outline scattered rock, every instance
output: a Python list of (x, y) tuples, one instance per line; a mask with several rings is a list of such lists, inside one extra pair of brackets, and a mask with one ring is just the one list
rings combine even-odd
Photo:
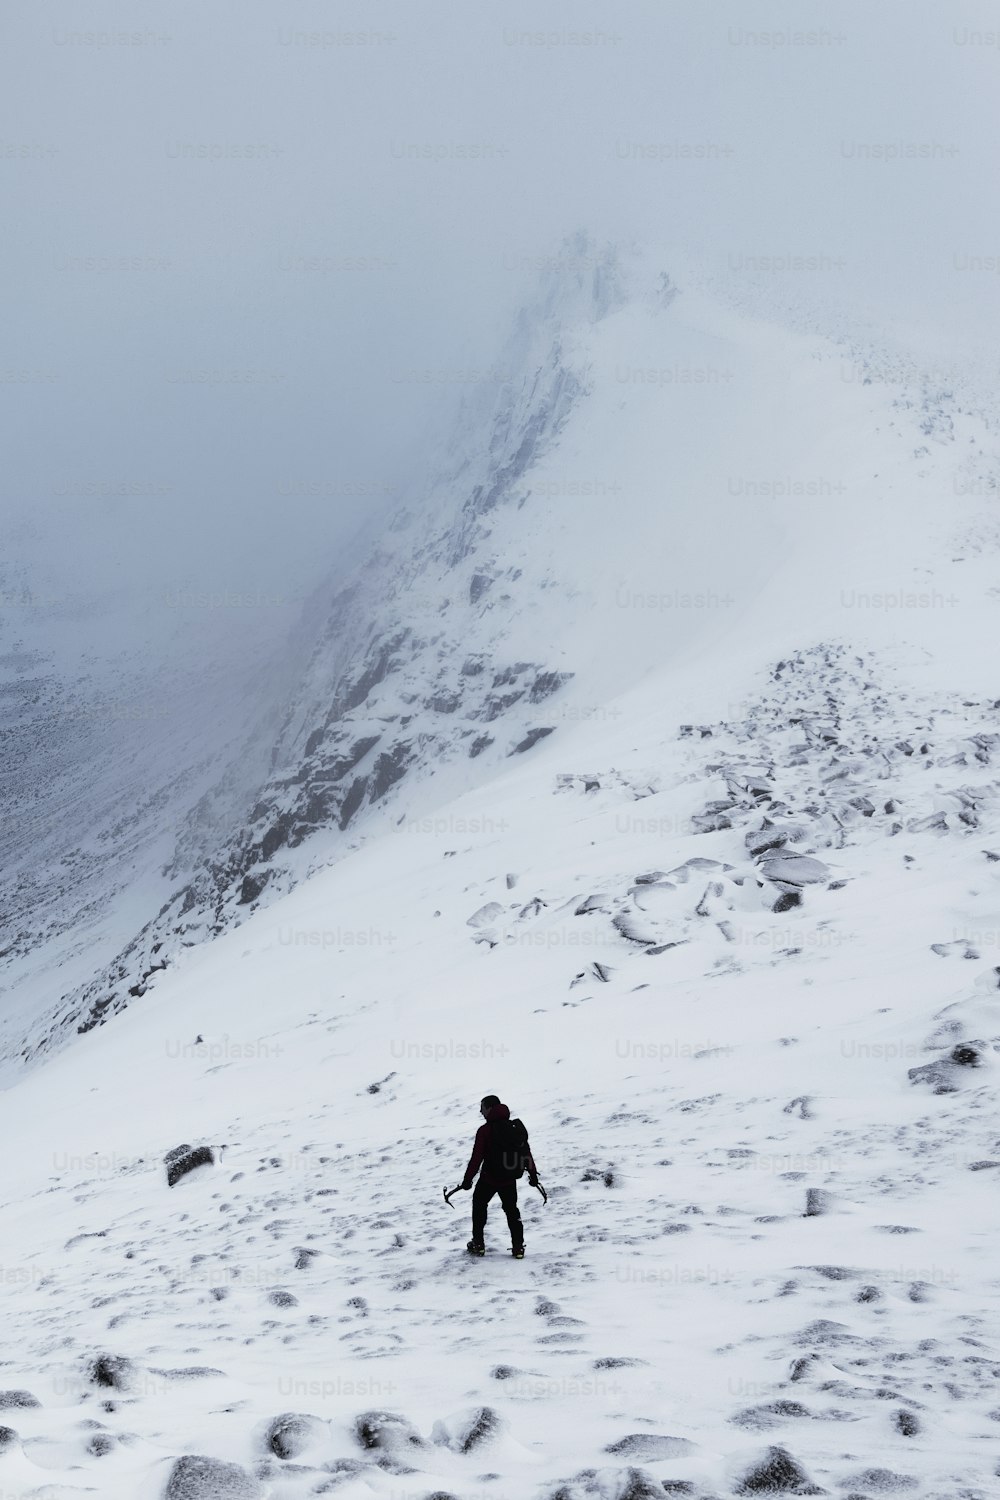
[(820, 1495), (824, 1492), (809, 1480), (808, 1475), (783, 1447), (771, 1447), (764, 1456), (744, 1472), (735, 1489), (737, 1495), (770, 1494)]
[(380, 1452), (389, 1456), (398, 1456), (403, 1453), (425, 1448), (427, 1444), (414, 1426), (402, 1414), (374, 1409), (359, 1415), (355, 1420), (355, 1435), (363, 1448)]
[(524, 737), (510, 752), (511, 755), (523, 753), (529, 750), (542, 739), (553, 733), (555, 726), (532, 728)]
[(819, 1188), (807, 1188), (805, 1216), (810, 1217), (825, 1215), (831, 1212), (835, 1206), (835, 1196), (827, 1190)]
[(26, 1390), (6, 1390), (0, 1392), (0, 1409), (31, 1408), (39, 1408), (42, 1404), (32, 1393)]
[(128, 1391), (135, 1383), (137, 1376), (137, 1370), (133, 1361), (125, 1356), (117, 1356), (101, 1353), (91, 1365), (90, 1378), (95, 1385), (123, 1392)]
[(650, 1433), (651, 1434), (630, 1434), (606, 1446), (605, 1452), (618, 1456), (650, 1461), (685, 1456), (695, 1451), (695, 1444), (686, 1439)]
[(282, 1289), (274, 1289), (268, 1293), (267, 1300), (271, 1305), (282, 1308), (286, 1308), (298, 1306), (298, 1300), (294, 1294)]
[(506, 1424), (493, 1408), (483, 1406), (461, 1412), (435, 1423), (431, 1433), (433, 1443), (447, 1447), (450, 1451), (463, 1454), (471, 1452), (498, 1437), (505, 1429)]
[(326, 1425), (314, 1416), (296, 1413), (284, 1413), (274, 1418), (268, 1425), (264, 1439), (267, 1449), (280, 1459), (287, 1461), (296, 1458), (327, 1435)]
[(842, 1483), (881, 1494), (898, 1493), (916, 1488), (919, 1481), (913, 1477), (899, 1474), (885, 1468), (871, 1468), (851, 1476)]
[(806, 1407), (799, 1402), (783, 1399), (752, 1407), (746, 1408), (733, 1415), (729, 1420), (735, 1425), (743, 1429), (762, 1431), (780, 1425), (789, 1418), (811, 1418), (812, 1414)]
[(171, 1471), (163, 1500), (261, 1500), (262, 1490), (256, 1478), (240, 1466), (204, 1456), (186, 1455), (176, 1461)]
[(812, 857), (788, 852), (765, 859), (760, 866), (761, 873), (769, 880), (787, 882), (795, 886), (826, 882), (830, 877), (830, 871), (827, 865)]

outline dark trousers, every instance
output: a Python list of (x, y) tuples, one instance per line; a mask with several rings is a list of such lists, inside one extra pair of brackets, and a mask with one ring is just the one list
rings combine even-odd
[(523, 1247), (523, 1226), (517, 1204), (517, 1180), (501, 1185), (495, 1185), (486, 1181), (480, 1176), (474, 1188), (472, 1203), (472, 1239), (477, 1243), (482, 1243), (488, 1211), (488, 1205), (494, 1194), (498, 1194), (510, 1229), (512, 1248), (517, 1249)]

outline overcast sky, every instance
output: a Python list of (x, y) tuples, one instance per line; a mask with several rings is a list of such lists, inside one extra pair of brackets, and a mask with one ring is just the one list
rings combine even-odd
[(994, 348), (1000, 322), (1000, 10), (993, 4), (883, 0), (834, 5), (631, 0), (614, 4), (303, 0), (10, 0), (0, 21), (0, 190), (2, 194), (4, 506), (8, 521), (28, 511), (41, 521), (45, 544), (97, 596), (115, 586), (157, 594), (189, 584), (277, 591), (306, 588), (339, 554), (340, 542), (419, 468), (427, 427), (472, 362), (489, 363), (506, 319), (535, 270), (572, 231), (662, 245), (738, 285), (753, 257), (804, 256), (821, 264), (786, 277), (794, 296), (881, 319), (897, 334), (945, 346)]

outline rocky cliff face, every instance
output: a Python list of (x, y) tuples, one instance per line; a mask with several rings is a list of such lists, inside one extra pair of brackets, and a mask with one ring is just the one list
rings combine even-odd
[(623, 297), (615, 252), (593, 253), (580, 241), (573, 261), (542, 277), (534, 299), (520, 314), (496, 368), (473, 382), (433, 483), (400, 507), (355, 573), (309, 606), (323, 620), (272, 746), (269, 771), (248, 815), (205, 857), (197, 857), (206, 822), (219, 821), (215, 804), (226, 801), (224, 787), (207, 790), (187, 820), (167, 869), (177, 888), (109, 968), (62, 1000), (42, 1039), (24, 1053), (46, 1049), (61, 1034), (90, 1030), (142, 994), (178, 949), (216, 934), (292, 886), (304, 865), (289, 855), (307, 844), (306, 865), (336, 856), (336, 837), (363, 827), (368, 812), (385, 806), (446, 765), (468, 767), (468, 777), (481, 780), (498, 761), (527, 751), (555, 729), (546, 711), (570, 674), (547, 660), (544, 639), (528, 659), (510, 650), (505, 637), (522, 604), (518, 560), (500, 554), (491, 541), (495, 516), (526, 504), (525, 476), (554, 443), (586, 387), (587, 372), (572, 352), (573, 329), (603, 319)]

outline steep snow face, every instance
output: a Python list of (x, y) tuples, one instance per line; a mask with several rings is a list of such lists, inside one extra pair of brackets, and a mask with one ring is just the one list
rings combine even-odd
[[(424, 816), (465, 788), (488, 784), (505, 762), (588, 718), (610, 713), (614, 697), (665, 666), (673, 702), (697, 704), (714, 687), (716, 715), (741, 696), (747, 674), (804, 643), (840, 638), (877, 646), (894, 640), (897, 620), (951, 672), (976, 641), (979, 616), (946, 604), (958, 596), (937, 562), (953, 528), (951, 500), (961, 464), (985, 475), (995, 459), (984, 420), (951, 393), (901, 390), (837, 346), (734, 315), (701, 295), (677, 293), (661, 268), (608, 251), (567, 283), (552, 272), (520, 317), (495, 369), (477, 379), (432, 483), (413, 493), (353, 575), (310, 605), (320, 622), (303, 676), (271, 744), (269, 769), (242, 808), (223, 783), (204, 796), (179, 840), (162, 909), (97, 979), (67, 992), (33, 1033), (32, 1052), (64, 1033), (98, 1024), (144, 991), (182, 947), (218, 933), (389, 823)], [(244, 812), (206, 858), (204, 824), (217, 828), (228, 810)], [(980, 495), (968, 503), (978, 519), (989, 508)]]

